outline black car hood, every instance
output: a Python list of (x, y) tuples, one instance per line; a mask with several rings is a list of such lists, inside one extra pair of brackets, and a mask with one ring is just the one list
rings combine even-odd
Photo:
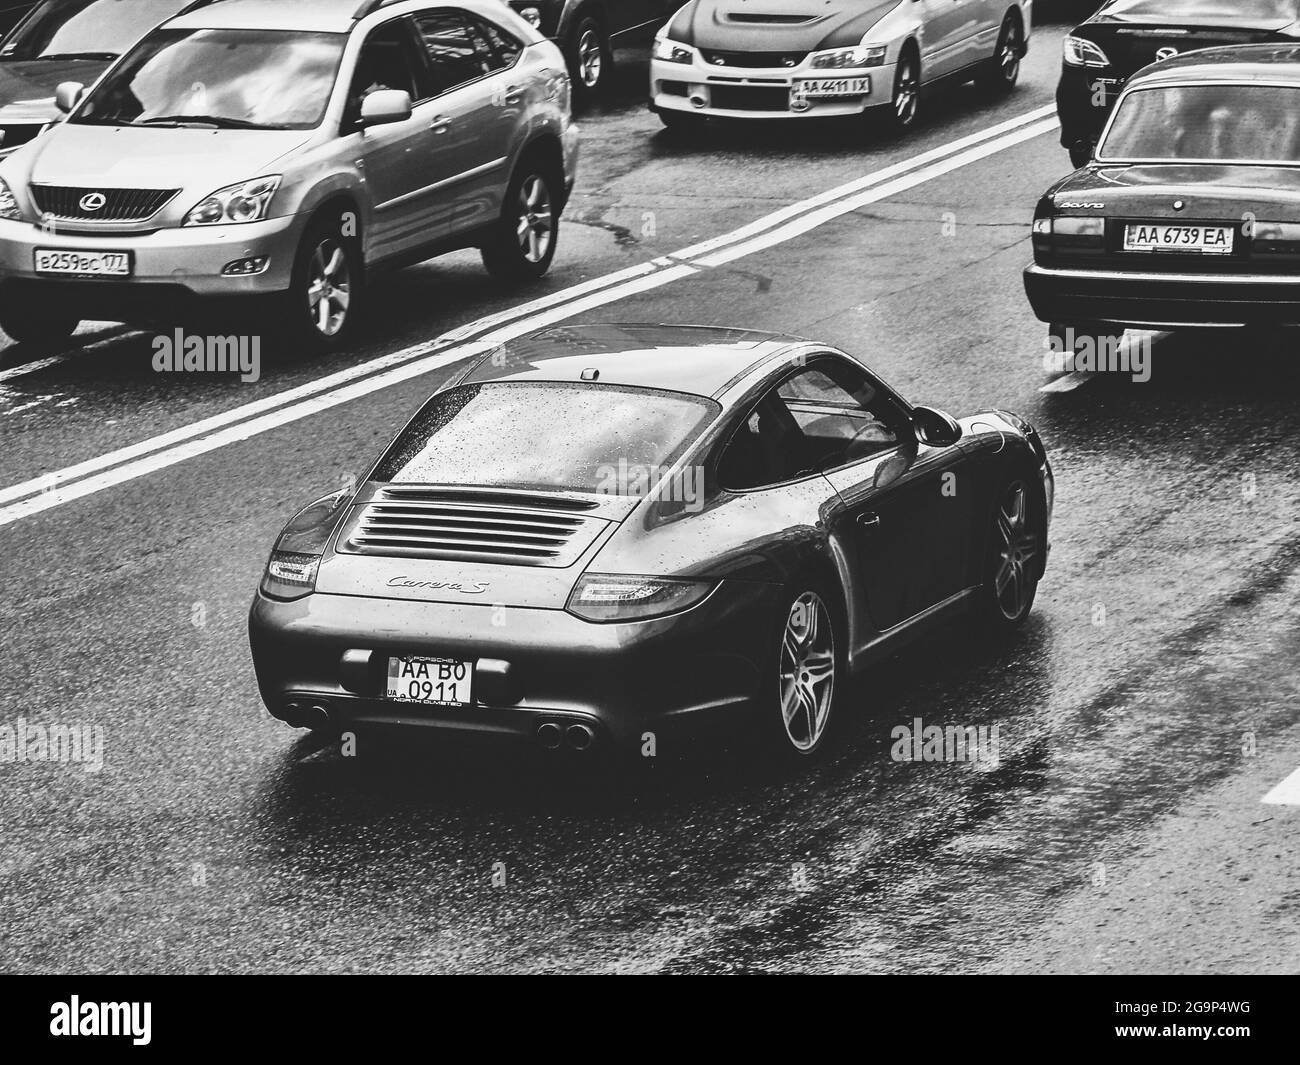
[(12, 61), (0, 62), (0, 123), (20, 117), (25, 121), (50, 121), (59, 114), (53, 103), (56, 86), (65, 81), (77, 81), (89, 86), (110, 64), (103, 60), (70, 59), (43, 61)]
[(1214, 27), (1252, 29), (1268, 32), (1278, 32), (1296, 23), (1297, 13), (1287, 13), (1280, 16), (1243, 10), (1242, 0), (1142, 0), (1119, 0), (1119, 2), (1097, 13), (1089, 22), (1098, 23), (1192, 27)]
[[(1289, 207), (1287, 218), (1266, 220), (1285, 221), (1300, 214), (1300, 168), (1243, 165), (1174, 163), (1131, 165), (1098, 165), (1073, 174), (1053, 188), (1052, 196), (1058, 209), (1067, 203), (1105, 204), (1105, 208), (1091, 208), (1112, 215), (1137, 213), (1156, 218), (1192, 216), (1243, 218), (1248, 211), (1265, 220), (1264, 211), (1270, 204)], [(1174, 210), (1173, 202), (1182, 199), (1188, 204), (1182, 212)]]
[[(805, 51), (854, 45), (887, 15), (908, 0), (739, 0), (695, 0), (681, 9), (671, 22), (668, 35), (674, 40), (700, 48), (736, 51)], [(809, 21), (793, 23), (785, 19), (804, 16)], [(781, 21), (755, 21), (770, 16)]]

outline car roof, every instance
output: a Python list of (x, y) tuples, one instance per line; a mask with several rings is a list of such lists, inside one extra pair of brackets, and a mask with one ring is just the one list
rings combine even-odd
[(751, 330), (672, 325), (608, 324), (550, 327), (508, 343), (485, 355), (461, 383), (473, 384), (508, 381), (582, 381), (584, 371), (595, 371), (598, 384), (653, 388), (711, 397), (719, 396), (730, 383), (757, 366), (806, 341), (786, 335)]
[(1300, 83), (1300, 43), (1254, 44), (1209, 48), (1185, 53), (1144, 68), (1130, 80), (1129, 87), (1158, 83), (1173, 84), (1206, 80), (1248, 83), (1259, 81)]

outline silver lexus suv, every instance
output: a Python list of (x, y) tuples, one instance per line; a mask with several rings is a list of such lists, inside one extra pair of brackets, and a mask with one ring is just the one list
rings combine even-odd
[(56, 98), (68, 118), (0, 163), (0, 327), (18, 342), (49, 343), (65, 338), (85, 319), (149, 324), (236, 297), (317, 350), (345, 343), (357, 319), (364, 286), (377, 268), (409, 264), (455, 248), (478, 247), (491, 274), (514, 282), (541, 277), (555, 253), (559, 217), (572, 186), (578, 151), (566, 66), (559, 49), (499, 0), (310, 0), (226, 0), (166, 21), (121, 58), (86, 92), (76, 82), (59, 85)]

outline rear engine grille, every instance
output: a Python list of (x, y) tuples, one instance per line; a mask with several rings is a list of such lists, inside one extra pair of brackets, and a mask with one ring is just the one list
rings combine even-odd
[(705, 62), (712, 65), (754, 69), (765, 68), (791, 68), (799, 65), (806, 58), (807, 52), (766, 52), (722, 51), (701, 49), (701, 54)]
[(59, 218), (86, 221), (143, 221), (156, 213), (178, 193), (179, 189), (103, 189), (32, 184), (31, 191), (34, 201), (41, 214)]
[(359, 511), (338, 548), (345, 553), (483, 562), (514, 565), (565, 567), (575, 562), (609, 523), (603, 519), (583, 512), (596, 506), (589, 501), (524, 492), (389, 487)]

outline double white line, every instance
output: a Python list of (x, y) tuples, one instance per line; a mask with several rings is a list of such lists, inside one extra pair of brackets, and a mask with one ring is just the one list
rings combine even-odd
[(444, 367), (457, 360), (582, 313), (728, 263), (792, 239), (838, 217), (907, 190), (1055, 129), (1052, 107), (1047, 105), (772, 213), (735, 230), (671, 254), (576, 285), (476, 321), (438, 337), (56, 471), (0, 489), (0, 525), (5, 525), (143, 476)]

